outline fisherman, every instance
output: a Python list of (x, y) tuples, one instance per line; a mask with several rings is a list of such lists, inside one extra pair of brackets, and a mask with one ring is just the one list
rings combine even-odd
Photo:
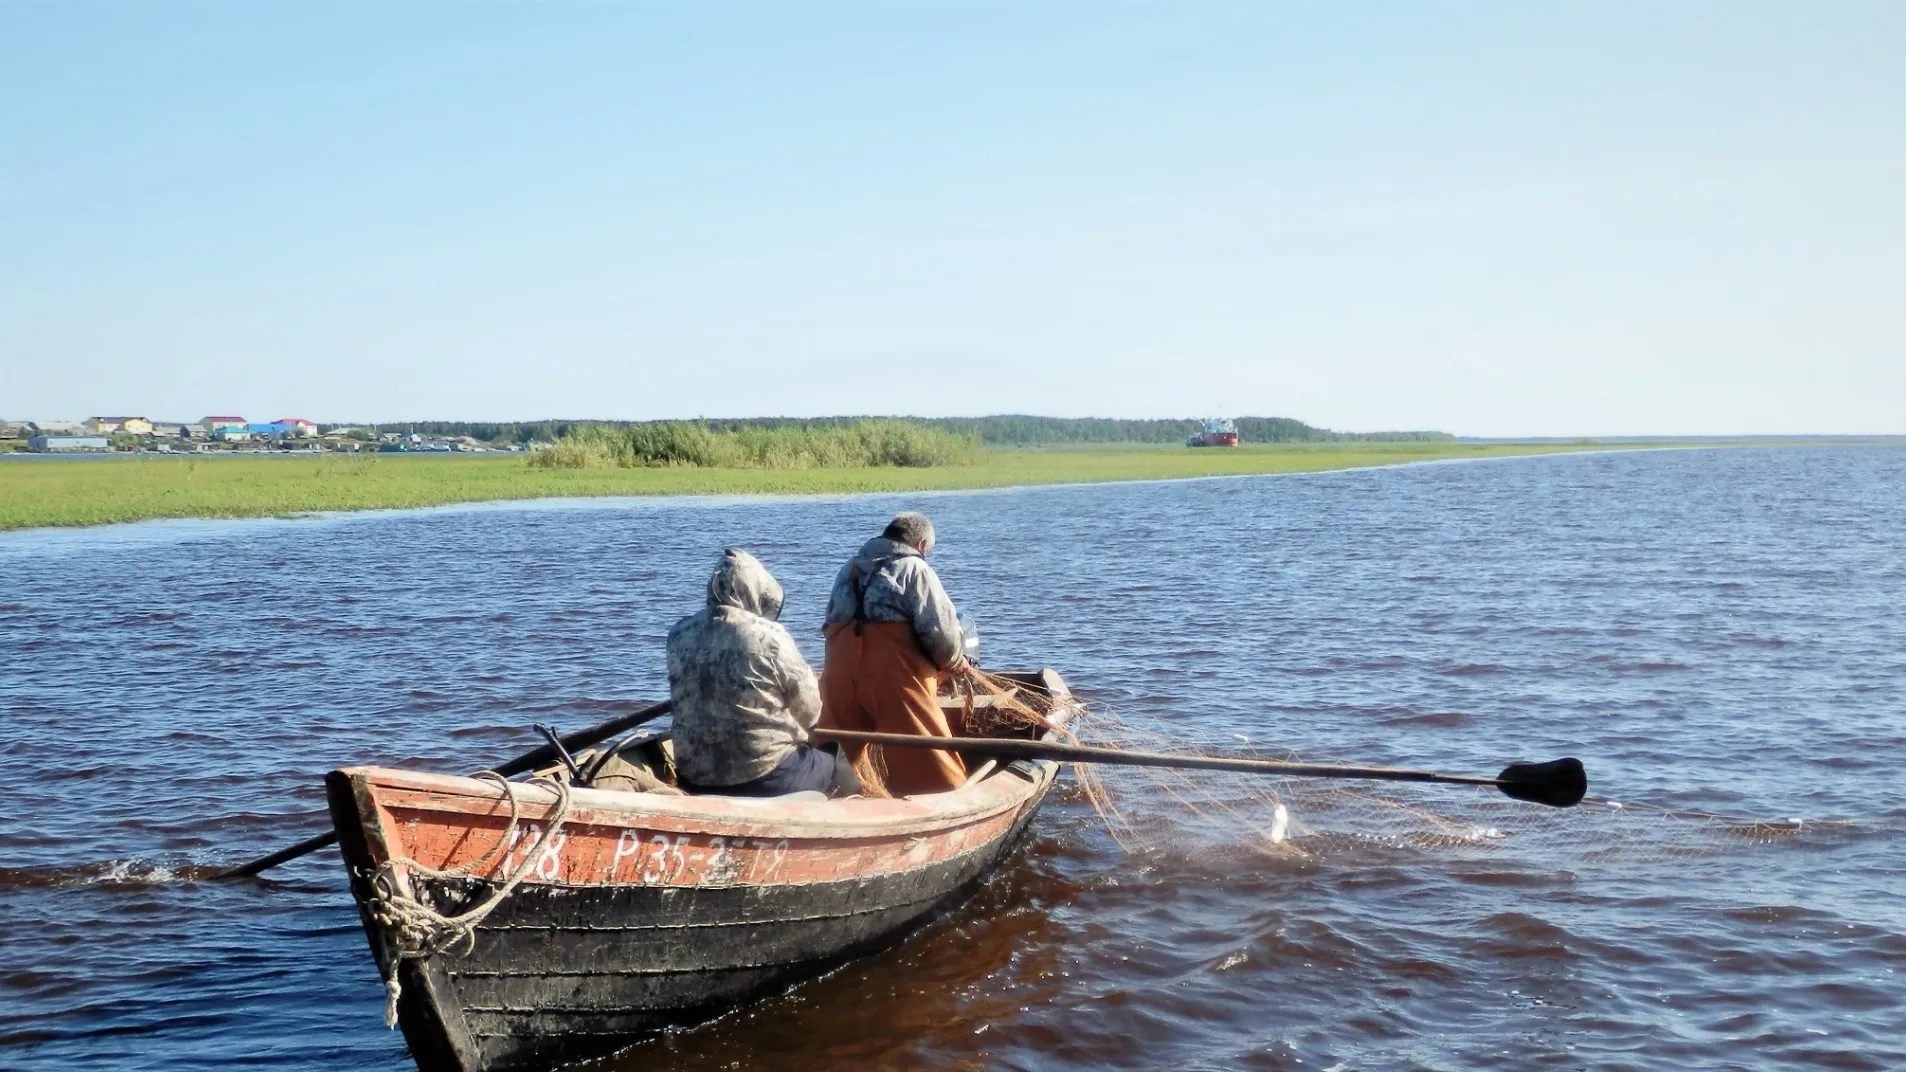
[(708, 583), (706, 609), (677, 621), (667, 637), (667, 661), (674, 720), (674, 759), (681, 787), (690, 792), (745, 796), (775, 796), (807, 790), (845, 797), (861, 791), (857, 776), (834, 744), (816, 747), (806, 742), (821, 708), (817, 681), (790, 634), (778, 621), (784, 598), (782, 587), (756, 558), (742, 549), (727, 548)]
[[(825, 621), (826, 667), (822, 682), (825, 726), (849, 730), (941, 736), (953, 736), (937, 698), (941, 676), (970, 672), (956, 611), (925, 556), (935, 543), (933, 524), (921, 513), (904, 511), (891, 521), (881, 535), (867, 542), (835, 578)], [(883, 748), (885, 789), (895, 796), (959, 789), (968, 774), (959, 755), (940, 750)], [(866, 766), (866, 746), (846, 749), (864, 778), (874, 772)]]

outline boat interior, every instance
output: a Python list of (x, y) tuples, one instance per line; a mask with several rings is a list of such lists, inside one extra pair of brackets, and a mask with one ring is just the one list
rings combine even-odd
[[(947, 678), (940, 683), (939, 702), (954, 736), (964, 737), (1033, 740), (1062, 728), (1074, 712), (1070, 693), (1056, 672), (1046, 669), (1034, 672), (982, 672), (971, 678)], [(550, 777), (582, 787), (613, 791), (685, 794), (677, 783), (670, 729), (643, 726), (615, 741), (576, 753), (568, 759), (534, 771), (537, 776)], [(969, 786), (995, 773), (998, 767), (991, 759), (969, 762)], [(776, 799), (826, 799), (819, 792), (807, 792)]]

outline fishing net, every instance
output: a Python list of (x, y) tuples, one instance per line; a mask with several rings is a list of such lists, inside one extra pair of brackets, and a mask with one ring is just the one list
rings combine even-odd
[[(943, 712), (954, 736), (1031, 738), (1054, 725), (1047, 718), (1054, 704), (1041, 692), (1013, 679), (974, 669), (971, 674), (949, 675), (941, 680), (939, 694)], [(863, 749), (853, 763), (861, 782), (863, 795), (885, 798), (888, 775), (885, 747), (873, 745)], [(1063, 729), (1062, 739), (1073, 740)]]
[[(1170, 768), (1080, 764), (1072, 768), (1077, 791), (1096, 810), (1109, 834), (1128, 852), (1182, 851), (1220, 846), (1294, 858), (1344, 853), (1465, 852), (1532, 856), (1546, 862), (1639, 862), (1720, 854), (1810, 836), (1834, 836), (1864, 824), (1851, 820), (1757, 819), (1590, 798), (1573, 808), (1559, 809), (1509, 799), (1493, 788), (1363, 782)], [(1079, 743), (1122, 750), (1333, 763), (1326, 757), (1246, 752), (1188, 739), (1185, 728), (1102, 701), (1081, 704), (1060, 736)], [(1009, 679), (981, 674), (972, 685), (978, 700), (968, 714), (968, 735), (1018, 734), (1047, 725), (1049, 704)]]
[(1016, 680), (975, 669), (971, 674), (952, 677), (948, 683), (948, 691), (961, 703), (958, 721), (960, 735), (972, 737), (1008, 736), (1013, 737), (1031, 737), (1044, 730), (1057, 729), (1062, 739), (1076, 740), (1069, 728), (1055, 725), (1049, 719), (1054, 703), (1042, 692), (1030, 688)]

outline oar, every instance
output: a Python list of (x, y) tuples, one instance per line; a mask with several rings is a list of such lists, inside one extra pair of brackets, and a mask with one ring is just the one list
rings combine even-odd
[(1229, 757), (1151, 753), (1040, 741), (982, 738), (949, 738), (817, 728), (811, 732), (814, 736), (843, 742), (897, 747), (937, 749), (1005, 759), (1045, 760), (1243, 772), (1280, 776), (1376, 780), (1493, 786), (1511, 798), (1562, 808), (1574, 806), (1584, 798), (1588, 782), (1581, 762), (1571, 757), (1543, 763), (1513, 763), (1495, 777), (1444, 774), (1413, 769), (1304, 763)]
[[(570, 751), (584, 749), (616, 736), (670, 712), (673, 703), (664, 701), (638, 711), (562, 737), (559, 742), (561, 748)], [(222, 871), (210, 877), (217, 880), (252, 876), (335, 843), (339, 837), (334, 830), (313, 837), (245, 864)], [(507, 778), (548, 764), (560, 758), (556, 742), (540, 746), (492, 769)]]

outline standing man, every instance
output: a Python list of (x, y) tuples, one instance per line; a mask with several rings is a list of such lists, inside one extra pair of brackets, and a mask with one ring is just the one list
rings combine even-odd
[[(825, 622), (826, 668), (822, 683), (825, 726), (849, 730), (941, 736), (953, 736), (938, 702), (938, 683), (943, 674), (969, 672), (956, 611), (925, 556), (934, 546), (934, 527), (923, 514), (908, 511), (895, 516), (880, 536), (868, 541), (835, 578)], [(895, 796), (947, 791), (961, 787), (968, 773), (959, 755), (939, 750), (883, 749), (886, 789)], [(848, 746), (846, 753), (859, 768), (867, 746)]]
[(790, 634), (778, 621), (784, 591), (763, 565), (746, 551), (729, 548), (722, 557), (708, 583), (706, 609), (678, 621), (667, 637), (667, 662), (673, 713), (674, 758), (681, 787), (688, 792), (771, 797), (810, 789), (845, 797), (861, 790), (851, 766), (832, 744), (817, 748), (807, 742), (821, 711), (817, 682)]

